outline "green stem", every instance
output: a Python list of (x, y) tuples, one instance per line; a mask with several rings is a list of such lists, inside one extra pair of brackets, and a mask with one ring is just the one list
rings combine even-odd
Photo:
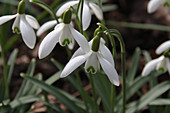
[[(4, 79), (4, 82), (3, 82), (5, 84), (5, 97), (4, 97), (5, 99), (9, 99), (9, 83), (8, 83), (8, 74), (7, 74), (7, 71), (8, 69), (7, 69), (7, 64), (5, 59), (5, 52), (4, 52), (4, 47), (3, 44), (1, 43), (2, 46), (1, 46), (1, 56), (3, 61), (3, 79)], [(2, 42), (2, 41), (1, 41)]]
[(117, 37), (120, 43), (121, 49), (121, 64), (122, 72), (123, 82), (122, 86), (123, 94), (123, 108), (122, 113), (125, 113), (126, 107), (126, 71), (125, 60), (126, 62), (125, 53), (125, 45), (122, 37), (120, 33), (116, 30), (113, 31), (113, 36)]
[(31, 0), (32, 3), (34, 3), (39, 6), (46, 10), (46, 11), (50, 13), (50, 14), (57, 22), (58, 23), (59, 23), (58, 18), (55, 14), (51, 7), (48, 6), (48, 5), (41, 1), (37, 0)]
[(92, 89), (92, 90), (93, 95), (94, 99), (95, 104), (94, 102), (96, 111), (95, 113), (99, 113), (99, 108), (97, 102), (97, 97), (95, 89), (94, 82), (93, 83), (94, 80), (93, 79), (94, 75), (89, 74), (90, 81)]
[[(80, 18), (79, 18), (79, 21), (80, 23), (79, 23), (79, 26), (80, 26), (80, 33), (82, 33), (83, 34), (82, 15), (83, 15), (83, 4), (84, 4), (84, 0), (80, 0), (78, 4), (78, 8), (77, 8), (77, 16), (79, 14), (79, 9), (80, 9)], [(80, 7), (81, 6), (81, 7)], [(81, 8), (81, 9), (80, 8)]]
[[(84, 101), (86, 108), (86, 113), (89, 113), (89, 109), (87, 100), (89, 99), (86, 98), (86, 94), (84, 93), (86, 93), (83, 88), (80, 77), (78, 73), (78, 71), (75, 71), (76, 78), (79, 89), (80, 94), (82, 97)], [(66, 47), (67, 54), (69, 58), (70, 59), (72, 55), (71, 52), (70, 52), (68, 47)]]
[(76, 78), (80, 91), (80, 93), (82, 97), (84, 100), (86, 108), (86, 113), (89, 113), (89, 109), (86, 96), (85, 93), (86, 93), (83, 89), (83, 88), (80, 77), (77, 71), (76, 72)]

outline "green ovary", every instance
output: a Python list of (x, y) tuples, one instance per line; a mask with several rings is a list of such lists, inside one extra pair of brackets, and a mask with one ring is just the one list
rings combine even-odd
[(65, 44), (69, 45), (70, 43), (69, 39), (65, 39), (62, 43), (63, 46), (67, 45)]
[(87, 69), (87, 72), (93, 74), (95, 73), (95, 68), (93, 66), (89, 66)]

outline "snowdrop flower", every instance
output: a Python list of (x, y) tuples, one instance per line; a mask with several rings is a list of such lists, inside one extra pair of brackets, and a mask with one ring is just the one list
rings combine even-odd
[(169, 5), (170, 1), (168, 0), (150, 0), (148, 4), (148, 5), (147, 9), (148, 13), (152, 13), (156, 11), (161, 4), (168, 3)]
[(38, 54), (40, 59), (44, 58), (45, 57), (50, 54), (53, 49), (58, 42), (62, 46), (68, 45), (70, 46), (74, 46), (74, 38), (80, 46), (85, 50), (87, 50), (89, 47), (88, 42), (84, 36), (76, 30), (73, 27), (70, 23), (71, 21), (71, 12), (69, 8), (65, 13), (64, 16), (63, 23), (57, 24), (54, 29), (54, 30), (49, 33), (43, 40), (40, 45)]
[(151, 61), (147, 63), (142, 72), (142, 76), (146, 76), (147, 75), (152, 71), (155, 69), (159, 71), (163, 71), (164, 72), (168, 71), (170, 75), (170, 59), (169, 58), (162, 55), (162, 56), (159, 57), (159, 58), (152, 60)]
[(36, 40), (35, 32), (34, 32), (33, 28), (36, 29), (40, 28), (39, 27), (39, 24), (36, 19), (32, 16), (30, 15), (26, 15), (25, 12), (25, 4), (24, 0), (22, 0), (19, 4), (18, 9), (18, 13), (14, 15), (9, 15), (0, 17), (0, 25), (1, 25), (10, 20), (15, 18), (15, 20), (12, 27), (13, 32), (21, 33), (21, 35), (23, 39), (23, 40), (28, 47), (32, 49), (34, 48)]
[[(119, 78), (117, 72), (116, 73), (114, 61), (112, 55), (109, 50), (105, 45), (105, 41), (101, 38), (99, 44), (99, 49), (96, 51), (91, 50), (85, 51), (80, 47), (73, 55), (70, 61), (67, 63), (60, 76), (62, 78), (67, 76), (71, 73), (82, 64), (85, 62), (85, 71), (89, 73), (95, 74), (98, 71), (96, 70), (100, 70), (100, 63), (101, 65), (101, 66), (111, 82), (112, 83), (117, 86), (119, 86)], [(89, 42), (90, 47), (92, 47), (92, 41)]]
[[(91, 20), (91, 16), (90, 7), (94, 13), (99, 20), (102, 20), (103, 18), (103, 13), (100, 7), (94, 3), (87, 0), (84, 0), (83, 8), (82, 21), (83, 26), (83, 30), (85, 30), (89, 27)], [(58, 10), (56, 14), (57, 16), (61, 16), (65, 10), (66, 10), (71, 6), (73, 6), (79, 3), (79, 1), (77, 0), (75, 1), (71, 1), (66, 3), (58, 9)], [(81, 7), (80, 8), (81, 10)], [(80, 13), (80, 10), (79, 11)]]
[(167, 41), (163, 43), (156, 49), (156, 53), (159, 54), (160, 54), (169, 49), (170, 49), (170, 40)]

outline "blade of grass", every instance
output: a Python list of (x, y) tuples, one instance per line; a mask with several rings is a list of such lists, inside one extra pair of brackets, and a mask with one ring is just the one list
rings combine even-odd
[(145, 24), (139, 23), (125, 22), (120, 22), (110, 21), (106, 21), (106, 25), (114, 26), (119, 27), (131, 28), (138, 29), (154, 30), (157, 30), (169, 32), (170, 31), (170, 27), (168, 26), (161, 25), (151, 24)]
[(41, 88), (47, 92), (55, 96), (56, 98), (57, 99), (67, 106), (72, 112), (77, 113), (83, 113), (83, 112), (82, 108), (81, 108), (75, 104), (75, 102), (71, 100), (71, 99), (67, 97), (60, 91), (56, 88), (47, 84), (42, 81), (38, 80), (34, 78), (23, 74), (22, 77), (27, 80), (28, 80), (34, 84)]
[(151, 102), (164, 93), (170, 89), (170, 81), (166, 81), (164, 82), (159, 84), (152, 89), (147, 93), (144, 95), (138, 100), (131, 103), (127, 105), (127, 113), (133, 113), (139, 110), (148, 105), (149, 105), (150, 101)]

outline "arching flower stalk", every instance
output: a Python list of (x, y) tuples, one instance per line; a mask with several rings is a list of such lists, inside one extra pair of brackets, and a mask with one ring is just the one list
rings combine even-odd
[[(82, 22), (84, 32), (89, 26), (91, 22), (91, 14), (90, 10), (91, 8), (97, 18), (101, 21), (103, 18), (103, 13), (101, 8), (96, 4), (87, 0), (84, 0), (83, 7)], [(56, 14), (57, 16), (61, 16), (64, 12), (65, 11), (71, 6), (77, 5), (79, 2), (79, 0), (75, 0), (77, 1), (71, 1), (66, 3), (58, 9), (57, 13)], [(79, 12), (80, 13), (81, 6), (80, 5)]]
[(23, 0), (19, 3), (18, 8), (18, 13), (14, 15), (8, 15), (0, 17), (0, 25), (4, 24), (5, 23), (10, 20), (14, 19), (15, 17), (15, 20), (13, 24), (12, 29), (14, 33), (21, 33), (21, 35), (23, 39), (23, 40), (28, 47), (32, 49), (34, 48), (36, 41), (36, 36), (34, 31), (33, 28), (36, 29), (40, 28), (39, 27), (39, 24), (37, 20), (32, 16), (30, 15), (26, 15), (25, 12), (25, 4), (24, 0)]

